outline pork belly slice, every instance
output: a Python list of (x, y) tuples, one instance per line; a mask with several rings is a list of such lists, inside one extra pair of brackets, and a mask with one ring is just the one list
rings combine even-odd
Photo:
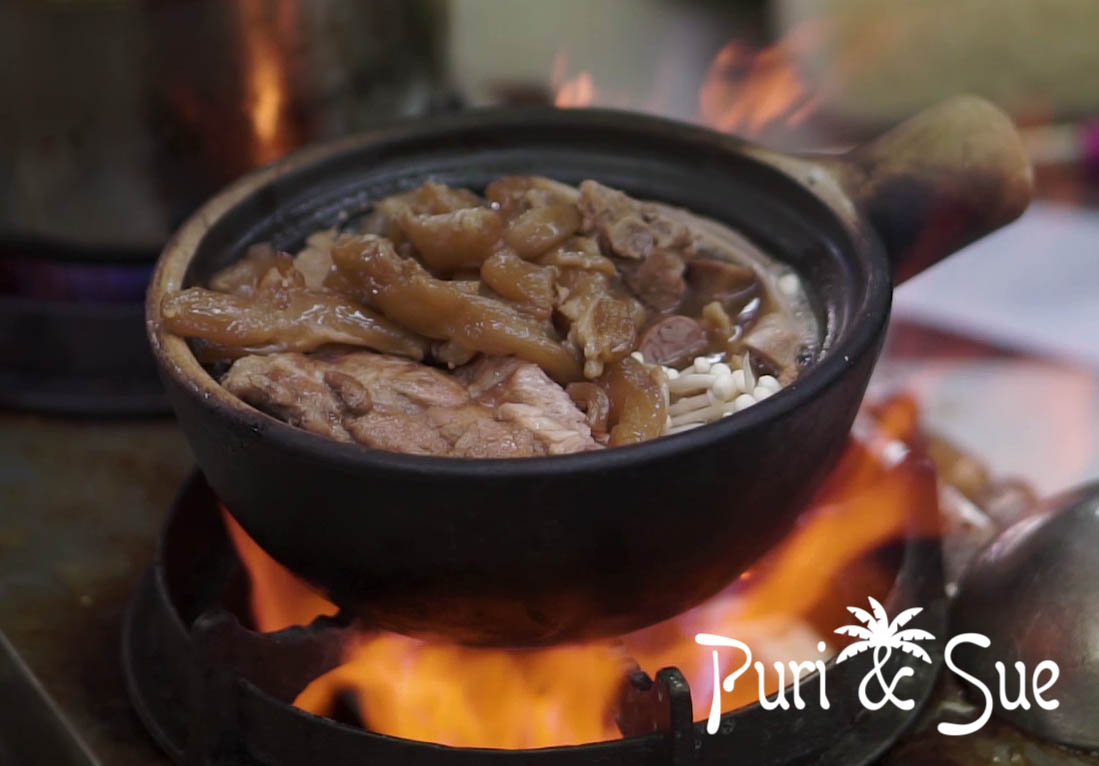
[(585, 415), (561, 386), (554, 382), (536, 365), (511, 357), (483, 357), (461, 371), (461, 378), (467, 382), (470, 393), (478, 402), (494, 408), (498, 419), (520, 425), (532, 432), (544, 445), (549, 454), (564, 454), (602, 448), (594, 438)]
[(286, 353), (247, 356), (235, 362), (221, 381), (228, 390), (259, 409), (303, 429), (341, 441), (410, 454), (486, 458), (529, 457), (599, 448), (582, 414), (562, 388), (547, 377), (538, 366), (510, 357), (487, 357), (453, 375), (407, 359), (368, 352), (326, 351), (314, 354)]

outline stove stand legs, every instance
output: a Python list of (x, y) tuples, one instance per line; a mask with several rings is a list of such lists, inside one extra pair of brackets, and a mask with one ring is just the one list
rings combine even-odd
[(638, 736), (661, 730), (667, 734), (671, 766), (688, 766), (697, 762), (696, 751), (697, 730), (694, 723), (693, 708), (688, 684), (681, 672), (676, 667), (667, 667), (660, 670), (654, 680), (636, 666), (627, 674), (617, 718), (618, 725), (624, 736)]

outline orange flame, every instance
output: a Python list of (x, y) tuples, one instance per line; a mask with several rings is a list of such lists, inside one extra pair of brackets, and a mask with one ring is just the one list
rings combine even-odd
[(568, 64), (567, 54), (563, 51), (559, 51), (554, 58), (551, 80), (551, 84), (555, 88), (554, 105), (559, 108), (578, 108), (591, 105), (596, 99), (596, 91), (593, 77), (590, 71), (584, 70), (573, 76), (567, 76)]
[[(531, 650), (486, 649), (425, 641), (380, 631), (364, 631), (349, 649), (347, 662), (306, 686), (294, 704), (321, 715), (330, 713), (339, 694), (353, 694), (367, 728), (395, 736), (467, 747), (530, 748), (601, 741), (620, 737), (614, 721), (628, 665), (633, 661), (652, 676), (662, 667), (676, 665), (689, 681), (696, 712), (709, 710), (713, 671), (709, 654), (694, 643), (695, 633), (708, 632), (738, 637), (767, 668), (774, 661), (827, 659), (837, 648), (829, 643), (822, 654), (816, 644), (833, 638), (831, 631), (845, 615), (844, 605), (871, 595), (883, 600), (894, 577), (866, 554), (910, 531), (930, 536), (939, 532), (935, 476), (925, 455), (914, 445), (916, 420), (913, 402), (901, 398), (863, 417), (846, 452), (792, 535), (725, 591), (677, 617), (617, 639)], [(253, 582), (253, 603), (260, 629), (308, 622), (320, 612), (335, 609), (304, 586), (262, 552), (230, 519), (230, 532)], [(755, 701), (760, 692), (750, 684), (738, 684), (733, 693), (721, 695), (725, 712)], [(770, 669), (762, 682), (767, 695), (778, 690), (778, 677)]]
[(416, 640), (390, 633), (365, 635), (352, 652), (348, 662), (307, 686), (295, 701), (296, 706), (321, 714), (329, 713), (336, 694), (352, 689), (369, 729), (406, 738), (469, 747), (532, 748), (617, 738), (614, 722), (616, 695), (626, 672), (620, 653), (609, 645), (567, 646), (535, 650), (489, 650)]
[(575, 77), (566, 81), (558, 88), (554, 98), (554, 105), (560, 108), (577, 108), (591, 105), (595, 97), (595, 89), (592, 75), (587, 71), (582, 71)]
[(821, 39), (821, 26), (806, 24), (796, 28), (775, 44), (756, 51), (736, 41), (727, 43), (711, 62), (699, 92), (699, 109), (702, 120), (712, 127), (724, 131), (756, 135), (772, 125), (780, 123), (788, 127), (797, 127), (816, 111), (821, 102), (820, 93), (812, 92), (797, 68), (797, 54), (819, 43)]
[(282, 4), (273, 15), (265, 4), (252, 0), (245, 0), (238, 5), (240, 19), (247, 87), (245, 110), (252, 133), (252, 162), (258, 165), (277, 159), (293, 148), (295, 141), (287, 112), (289, 106), (287, 61), (280, 48), (281, 29), (292, 28), (296, 21), (293, 17), (294, 4)]
[(296, 625), (306, 625), (319, 616), (334, 616), (339, 609), (313, 590), (271, 557), (258, 545), (226, 510), (222, 507), (222, 517), (230, 538), (248, 574), (250, 585), (250, 606), (254, 625), (259, 632), (272, 632)]

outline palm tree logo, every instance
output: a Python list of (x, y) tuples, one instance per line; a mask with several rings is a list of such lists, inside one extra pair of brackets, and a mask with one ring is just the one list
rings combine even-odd
[[(858, 640), (845, 647), (836, 659), (837, 664), (868, 650), (873, 650), (874, 669), (861, 681), (859, 688), (860, 701), (868, 710), (878, 710), (890, 701), (904, 711), (913, 709), (915, 701), (897, 698), (893, 692), (900, 681), (915, 674), (910, 667), (901, 667), (890, 684), (883, 676), (882, 670), (895, 648), (929, 664), (933, 663), (930, 654), (916, 642), (935, 639), (934, 635), (924, 629), (904, 627), (923, 611), (920, 607), (910, 608), (901, 612), (891, 622), (886, 611), (879, 601), (869, 596), (870, 612), (858, 607), (847, 607), (848, 611), (862, 624), (843, 626), (835, 630), (836, 634), (849, 636)], [(870, 679), (876, 679), (884, 693), (879, 700), (871, 700), (865, 692)]]

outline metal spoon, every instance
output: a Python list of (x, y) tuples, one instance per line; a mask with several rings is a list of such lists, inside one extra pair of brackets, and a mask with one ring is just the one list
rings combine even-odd
[[(982, 633), (992, 641), (988, 650), (965, 644), (954, 653), (958, 666), (984, 683), (995, 699), (995, 713), (1008, 722), (1049, 740), (1086, 749), (1099, 748), (1099, 481), (1047, 500), (1033, 513), (1004, 531), (976, 556), (963, 578), (952, 611), (952, 629), (955, 635), (966, 632)], [(1042, 660), (1057, 662), (1061, 672), (1055, 685), (1042, 696), (1060, 703), (1054, 711), (1041, 708), (1032, 697), (1031, 675)], [(1005, 709), (1000, 702), (1000, 674), (994, 665), (998, 660), (1005, 665), (1007, 699), (1018, 700), (1020, 682), (1015, 662), (1026, 663), (1025, 688), (1030, 708)]]

